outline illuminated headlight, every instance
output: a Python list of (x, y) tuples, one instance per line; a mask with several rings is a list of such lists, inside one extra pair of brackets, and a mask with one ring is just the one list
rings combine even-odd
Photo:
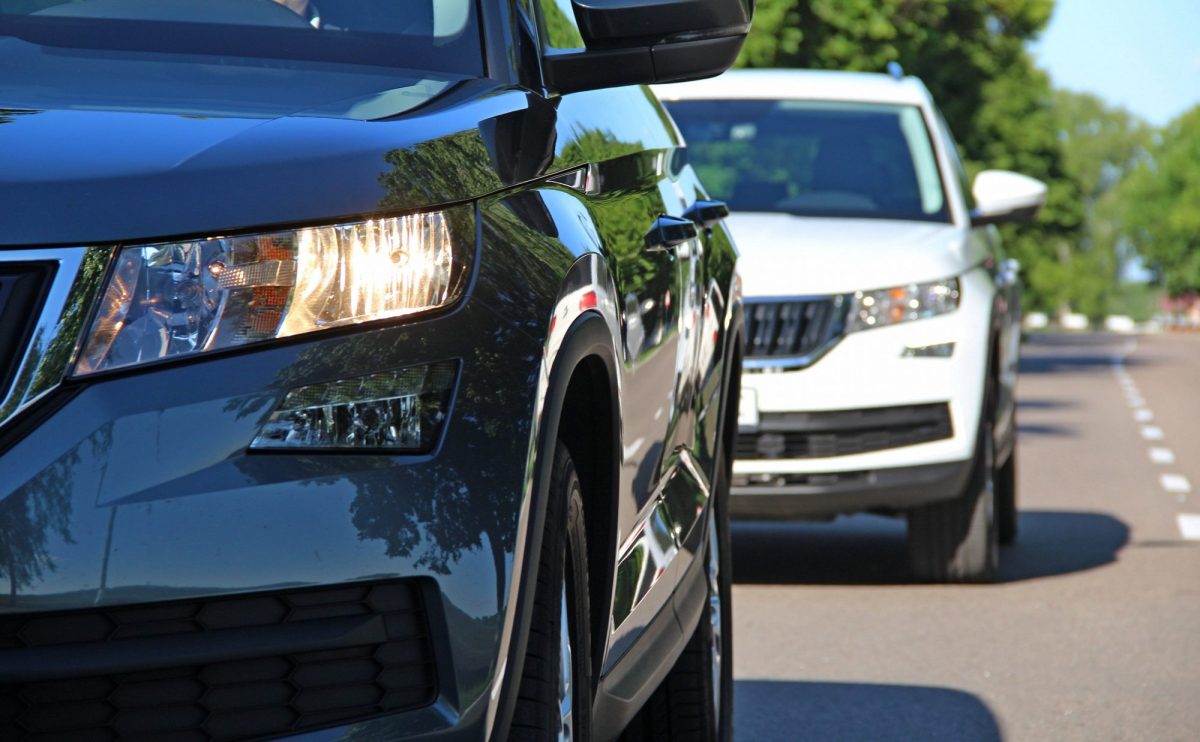
[(365, 322), (427, 311), (452, 304), (462, 292), (471, 241), (462, 234), (471, 217), (469, 207), (451, 210), (288, 231), (125, 247), (119, 253), (75, 367), (78, 375)]
[(847, 323), (847, 331), (858, 331), (932, 317), (950, 312), (958, 308), (960, 293), (957, 277), (940, 281), (913, 284), (885, 289), (857, 292), (853, 295)]

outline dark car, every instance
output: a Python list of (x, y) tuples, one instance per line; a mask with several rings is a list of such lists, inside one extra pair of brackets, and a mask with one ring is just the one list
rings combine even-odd
[(750, 1), (440, 0), (0, 0), (0, 739), (449, 739), (728, 738), (731, 727), (727, 497), (743, 332), (739, 283), (723, 205), (707, 200), (674, 124), (643, 83), (707, 77), (730, 65), (749, 26)]

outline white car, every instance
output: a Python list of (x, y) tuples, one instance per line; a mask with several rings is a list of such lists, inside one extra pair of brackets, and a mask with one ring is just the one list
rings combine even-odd
[(689, 158), (714, 197), (725, 199), (733, 213), (728, 222), (740, 249), (747, 332), (731, 513), (741, 518), (819, 518), (866, 511), (907, 517), (910, 565), (918, 578), (934, 581), (988, 581), (995, 578), (1000, 545), (1016, 537), (1014, 390), (1019, 352), (1020, 290), (1016, 261), (1007, 258), (993, 224), (1031, 217), (1045, 200), (1045, 184), (1012, 172), (985, 170), (969, 186), (949, 130), (923, 83), (899, 74), (769, 70), (731, 72), (713, 80), (656, 87), (687, 141)]

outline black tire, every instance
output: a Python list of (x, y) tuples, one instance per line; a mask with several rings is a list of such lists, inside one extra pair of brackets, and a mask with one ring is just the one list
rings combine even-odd
[(962, 495), (953, 499), (909, 510), (907, 543), (910, 568), (916, 578), (926, 582), (983, 583), (994, 581), (997, 573), (999, 546), (996, 512), (996, 477), (992, 426), (989, 414), (984, 416), (979, 432), (971, 477)]
[(687, 645), (665, 679), (630, 726), (623, 738), (628, 742), (644, 740), (670, 740), (674, 742), (731, 742), (733, 734), (732, 614), (730, 529), (727, 514), (728, 466), (720, 467), (714, 492), (705, 567), (709, 588), (709, 600)]
[(562, 620), (566, 616), (571, 673), (570, 683), (571, 735), (567, 738), (575, 742), (591, 740), (592, 675), (587, 568), (587, 549), (581, 488), (575, 468), (567, 449), (559, 442), (556, 451), (551, 480), (530, 630), (510, 739), (522, 742), (539, 742), (558, 739), (564, 720), (561, 705), (564, 662)]
[(1015, 542), (1018, 534), (1018, 523), (1019, 515), (1017, 503), (1016, 464), (1016, 448), (1015, 443), (1009, 457), (1003, 466), (998, 470), (996, 478), (996, 515), (999, 545), (1009, 545)]

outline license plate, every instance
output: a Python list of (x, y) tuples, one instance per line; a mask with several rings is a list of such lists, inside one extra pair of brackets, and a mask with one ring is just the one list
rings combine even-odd
[(757, 395), (755, 389), (741, 389), (738, 417), (738, 425), (739, 429), (756, 429), (759, 424), (759, 411), (757, 405)]

